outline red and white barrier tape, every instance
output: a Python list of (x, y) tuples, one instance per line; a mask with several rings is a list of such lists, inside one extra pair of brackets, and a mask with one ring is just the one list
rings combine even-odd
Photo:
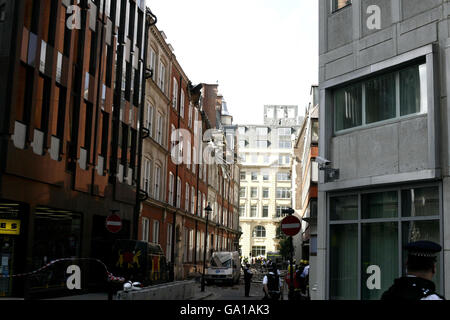
[(92, 258), (60, 258), (62, 259), (57, 259), (52, 261), (40, 268), (31, 272), (5, 276), (0, 274), (0, 279), (4, 278), (8, 278), (23, 277), (33, 275), (38, 273), (46, 269), (52, 265), (58, 262), (67, 261), (84, 260), (91, 261), (95, 261), (101, 264), (105, 269), (109, 281), (120, 282), (125, 282), (125, 278), (120, 277), (116, 277), (111, 273), (108, 270), (105, 264), (100, 260)]

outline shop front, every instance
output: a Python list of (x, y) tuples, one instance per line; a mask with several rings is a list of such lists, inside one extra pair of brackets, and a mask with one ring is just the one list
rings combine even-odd
[[(386, 189), (368, 190), (328, 195), (328, 206), (329, 210), (328, 219), (329, 236), (328, 277), (329, 299), (334, 300), (378, 300), (381, 296), (392, 284), (394, 279), (406, 274), (405, 264), (406, 256), (403, 246), (411, 241), (428, 240), (443, 244), (442, 221), (442, 187), (441, 183), (403, 187), (395, 187)], [(434, 280), (438, 292), (443, 295), (443, 252), (437, 260), (437, 271)]]
[(24, 279), (10, 277), (12, 275), (23, 272), (24, 258), (23, 256), (25, 240), (25, 233), (27, 223), (25, 219), (27, 210), (26, 205), (6, 200), (0, 200), (0, 287), (0, 297), (11, 297), (20, 294), (23, 280)]

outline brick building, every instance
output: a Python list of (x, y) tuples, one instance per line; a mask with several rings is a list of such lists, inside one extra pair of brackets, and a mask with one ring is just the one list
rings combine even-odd
[[(80, 1), (80, 5), (70, 6), (70, 1), (60, 0), (44, 1), (42, 0), (6, 1), (4, 20), (0, 25), (1, 42), (0, 62), (3, 72), (0, 76), (1, 139), (0, 150), (0, 219), (11, 226), (19, 226), (14, 230), (0, 230), (0, 242), (3, 274), (14, 274), (32, 271), (57, 258), (95, 257), (106, 260), (114, 239), (131, 237), (133, 229), (133, 212), (135, 203), (136, 153), (138, 112), (141, 106), (145, 1), (126, 0), (94, 1), (89, 6), (87, 1)], [(63, 293), (65, 286), (65, 265), (59, 263), (44, 271), (44, 275), (59, 274), (47, 281), (44, 276), (0, 280), (0, 296), (30, 296)], [(105, 219), (112, 210), (117, 210), (123, 224), (120, 233), (109, 233), (105, 227)], [(94, 265), (82, 276), (83, 288), (88, 288), (94, 278), (101, 282), (107, 275), (97, 276)]]
[[(149, 31), (147, 68), (153, 70), (152, 78), (147, 79), (146, 104), (144, 119), (144, 126), (150, 132), (144, 140), (142, 168), (142, 190), (147, 194), (147, 198), (142, 204), (140, 219), (139, 239), (160, 244), (173, 268), (173, 279), (183, 279), (201, 270), (203, 262), (205, 235), (209, 254), (211, 249), (233, 249), (231, 244), (238, 234), (238, 226), (236, 222), (233, 230), (225, 216), (229, 217), (238, 210), (230, 209), (227, 201), (223, 206), (222, 194), (216, 206), (216, 193), (224, 192), (223, 186), (218, 184), (210, 188), (211, 181), (224, 174), (215, 166), (213, 171), (204, 161), (203, 152), (209, 140), (203, 138), (207, 130), (216, 128), (221, 122), (221, 108), (217, 111), (216, 105), (220, 102), (217, 96), (217, 85), (199, 84), (194, 87), (180, 65), (163, 31), (158, 30), (157, 26), (152, 26)], [(214, 212), (209, 218), (211, 222), (206, 236), (206, 215), (205, 208), (209, 202)], [(212, 191), (214, 194), (213, 201), (209, 200)], [(226, 185), (230, 188), (234, 188), (234, 184)]]

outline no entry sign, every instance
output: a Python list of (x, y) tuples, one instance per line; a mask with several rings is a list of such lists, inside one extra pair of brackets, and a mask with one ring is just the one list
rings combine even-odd
[(301, 228), (301, 223), (299, 219), (297, 217), (293, 216), (288, 216), (282, 220), (281, 224), (281, 228), (282, 232), (286, 234), (288, 236), (293, 236), (299, 233), (299, 232)]
[(122, 222), (120, 216), (119, 216), (116, 214), (112, 214), (106, 218), (106, 222), (105, 225), (108, 231), (112, 233), (116, 233), (120, 231), (122, 227)]

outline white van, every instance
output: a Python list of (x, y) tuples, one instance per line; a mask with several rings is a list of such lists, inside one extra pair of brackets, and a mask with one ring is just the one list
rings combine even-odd
[(205, 273), (205, 279), (207, 284), (214, 283), (219, 283), (219, 282), (232, 284), (239, 283), (240, 276), (241, 272), (241, 266), (239, 254), (238, 252), (214, 252), (211, 257), (210, 264)]

